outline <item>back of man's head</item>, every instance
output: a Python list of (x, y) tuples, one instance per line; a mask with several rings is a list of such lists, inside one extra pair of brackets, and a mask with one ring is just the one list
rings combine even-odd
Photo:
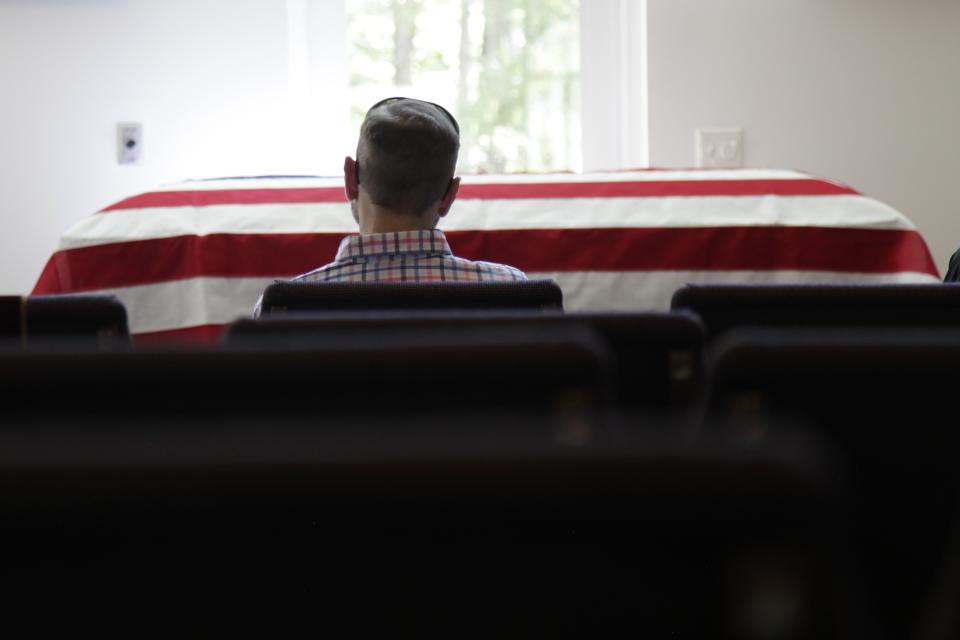
[(458, 126), (452, 116), (438, 105), (408, 98), (393, 98), (374, 105), (367, 114), (361, 128), (357, 152), (358, 178), (360, 184), (374, 204), (398, 213), (421, 215), (445, 195), (455, 172), (460, 143)]

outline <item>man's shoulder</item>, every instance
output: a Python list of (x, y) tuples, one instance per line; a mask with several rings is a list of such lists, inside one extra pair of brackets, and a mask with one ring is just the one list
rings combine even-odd
[(313, 270), (288, 279), (287, 282), (310, 282), (321, 281), (330, 279), (330, 276), (345, 266), (343, 263), (333, 262), (321, 266)]
[(506, 276), (511, 280), (524, 281), (528, 279), (526, 273), (517, 268), (509, 265), (496, 263), (486, 263)]
[(499, 263), (484, 261), (474, 261), (461, 258), (454, 258), (457, 260), (472, 267), (479, 272), (484, 280), (493, 280), (524, 281), (528, 279), (525, 273), (518, 268), (508, 265)]

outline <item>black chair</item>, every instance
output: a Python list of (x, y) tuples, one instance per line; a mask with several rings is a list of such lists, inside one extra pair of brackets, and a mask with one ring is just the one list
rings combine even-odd
[(122, 302), (114, 295), (100, 295), (72, 294), (32, 296), (25, 298), (25, 330), (28, 346), (40, 345), (55, 342), (67, 342), (102, 350), (114, 350), (130, 348), (131, 343), (126, 310)]
[[(464, 333), (439, 330), (415, 335), (396, 333), (386, 336), (358, 332), (288, 350), (198, 351), (151, 351), (103, 354), (53, 350), (32, 357), (30, 353), (11, 353), (0, 360), (0, 385), (10, 397), (6, 411), (32, 416), (78, 413), (77, 422), (94, 415), (135, 420), (145, 412), (159, 416), (219, 415), (228, 420), (268, 419), (275, 412), (298, 412), (305, 420), (323, 424), (327, 417), (368, 410), (389, 415), (426, 413), (448, 409), (474, 411), (515, 409), (547, 416), (568, 407), (586, 412), (608, 406), (613, 374), (611, 357), (601, 339), (581, 327), (493, 327)], [(55, 405), (38, 407), (23, 398), (34, 389), (50, 389), (57, 399)], [(110, 389), (109, 401), (91, 402), (95, 398), (104, 398), (103, 389)]]
[(227, 327), (223, 342), (227, 348), (297, 348), (319, 342), (334, 343), (357, 332), (372, 334), (377, 339), (399, 331), (427, 335), (436, 330), (458, 331), (466, 335), (485, 328), (514, 327), (535, 331), (540, 328), (579, 327), (596, 332), (606, 343), (616, 362), (616, 401), (625, 409), (663, 410), (690, 406), (699, 393), (702, 375), (701, 355), (705, 332), (696, 317), (686, 313), (579, 312), (566, 314), (510, 311), (474, 312), (434, 310), (430, 312), (423, 311), (296, 313), (238, 320)]
[(114, 295), (70, 294), (3, 298), (0, 302), (0, 337), (5, 338), (5, 347), (32, 349), (54, 347), (83, 348), (104, 351), (130, 349), (131, 343), (125, 307)]
[(0, 517), (6, 541), (19, 551), (7, 562), (35, 572), (46, 562), (102, 572), (123, 564), (134, 567), (124, 585), (141, 597), (170, 589), (158, 576), (180, 576), (181, 598), (200, 590), (204, 607), (222, 598), (235, 605), (233, 580), (261, 598), (300, 591), (304, 578), (331, 586), (323, 600), (324, 627), (348, 621), (352, 630), (421, 631), (526, 634), (563, 632), (742, 639), (863, 637), (854, 604), (858, 585), (845, 568), (842, 519), (846, 507), (820, 443), (806, 438), (772, 438), (751, 448), (726, 440), (652, 445), (637, 433), (604, 432), (582, 442), (530, 437), (529, 424), (510, 412), (479, 421), (467, 412), (441, 413), (413, 422), (370, 423), (357, 414), (320, 429), (304, 430), (280, 404), (270, 421), (226, 431), (215, 418), (184, 428), (137, 419), (118, 432), (100, 422), (85, 435), (69, 429), (22, 429), (0, 453)]
[(689, 285), (676, 291), (671, 302), (671, 309), (687, 309), (700, 316), (706, 327), (709, 340), (732, 328), (746, 326), (771, 327), (856, 326), (931, 326), (960, 327), (960, 286), (935, 284), (931, 285)]
[(820, 329), (801, 330), (779, 329), (744, 329), (728, 332), (707, 351), (711, 377), (710, 406), (713, 414), (728, 417), (748, 426), (744, 435), (757, 440), (775, 432), (778, 421), (797, 418), (814, 426), (834, 443), (852, 472), (848, 482), (855, 499), (854, 515), (859, 525), (856, 546), (864, 550), (871, 575), (873, 606), (886, 622), (888, 637), (911, 636), (924, 597), (936, 581), (960, 492), (960, 468), (956, 463), (960, 434), (956, 427), (956, 391), (960, 386), (960, 331), (940, 328), (880, 329)]
[(292, 282), (277, 282), (265, 288), (261, 308), (264, 315), (296, 311), (316, 311), (382, 309), (562, 309), (562, 291), (556, 283), (550, 280), (532, 280), (528, 281), (483, 282), (393, 283), (367, 282), (356, 283)]

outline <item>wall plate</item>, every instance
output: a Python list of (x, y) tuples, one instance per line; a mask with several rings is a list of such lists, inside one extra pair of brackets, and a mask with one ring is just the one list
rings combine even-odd
[(740, 128), (702, 128), (696, 130), (696, 167), (701, 168), (740, 168), (744, 166), (744, 131)]
[(124, 165), (139, 164), (142, 158), (143, 136), (143, 128), (140, 123), (126, 122), (117, 124), (117, 137), (118, 163)]

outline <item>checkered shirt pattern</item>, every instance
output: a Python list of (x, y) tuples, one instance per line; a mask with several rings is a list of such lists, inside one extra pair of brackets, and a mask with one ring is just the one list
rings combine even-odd
[[(442, 231), (433, 229), (350, 236), (343, 239), (333, 262), (290, 280), (296, 282), (418, 282), (465, 281), (470, 282), (493, 281), (520, 281), (528, 279), (523, 272), (511, 266), (481, 261), (472, 261), (454, 256)], [(254, 315), (259, 317), (261, 301), (257, 301)]]

